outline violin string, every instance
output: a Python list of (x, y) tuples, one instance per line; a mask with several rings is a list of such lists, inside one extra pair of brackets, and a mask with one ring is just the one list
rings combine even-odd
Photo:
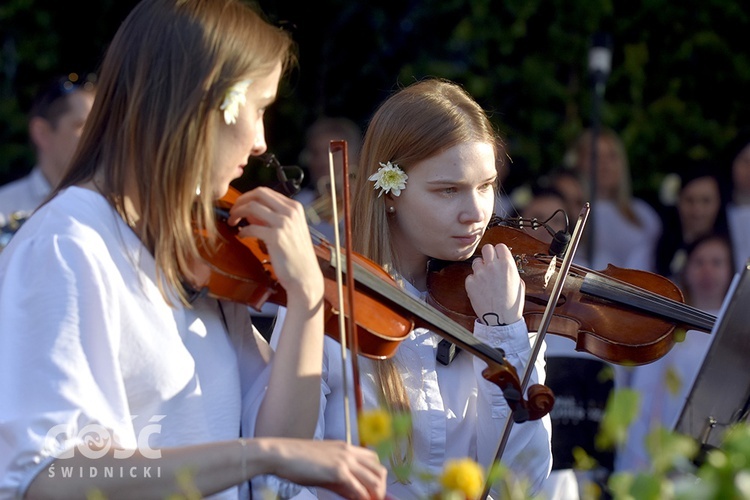
[(616, 280), (591, 273), (585, 277), (581, 287), (581, 292), (622, 303), (626, 305), (638, 307), (646, 311), (662, 315), (670, 319), (695, 327), (711, 330), (716, 317), (692, 307), (647, 290)]
[[(584, 280), (581, 286), (581, 292), (618, 302), (628, 306), (638, 307), (648, 312), (659, 314), (673, 320), (683, 322), (684, 319), (689, 318), (684, 323), (690, 326), (711, 330), (716, 320), (715, 316), (683, 303), (616, 279), (602, 276), (592, 272), (581, 274), (572, 271), (567, 275), (580, 277)], [(625, 297), (621, 298), (617, 294), (624, 294), (633, 302), (626, 302)], [(537, 256), (543, 261), (548, 256)]]
[(658, 304), (662, 307), (673, 311), (672, 319), (680, 320), (681, 315), (688, 316), (696, 324), (692, 326), (701, 326), (710, 330), (714, 323), (716, 318), (712, 315), (688, 305), (668, 298), (650, 291), (645, 290), (623, 283), (618, 283), (618, 286), (624, 289), (629, 288), (631, 293), (644, 295), (651, 301)]
[[(634, 303), (631, 305), (640, 305), (647, 311), (665, 315), (675, 320), (682, 320), (679, 315), (686, 315), (694, 322), (701, 326), (707, 326), (701, 324), (710, 316), (691, 307), (646, 290), (613, 280), (607, 281), (603, 277), (596, 275), (591, 275), (591, 278), (587, 277), (590, 281), (599, 285), (601, 290), (609, 290), (614, 292), (603, 298), (617, 299), (616, 293), (625, 294)], [(581, 291), (585, 291), (583, 285)], [(587, 283), (585, 279), (583, 284)]]

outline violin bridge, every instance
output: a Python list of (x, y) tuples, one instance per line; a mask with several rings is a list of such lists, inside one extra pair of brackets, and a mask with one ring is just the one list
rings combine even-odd
[(544, 277), (544, 283), (543, 287), (546, 291), (546, 289), (550, 280), (554, 274), (556, 267), (556, 260), (557, 260), (556, 256), (552, 256)]

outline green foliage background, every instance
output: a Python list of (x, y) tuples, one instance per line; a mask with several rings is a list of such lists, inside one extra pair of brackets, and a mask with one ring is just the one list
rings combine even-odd
[[(606, 31), (613, 39), (613, 71), (607, 83), (601, 121), (621, 133), (628, 148), (636, 193), (652, 202), (663, 174), (678, 170), (685, 157), (719, 157), (737, 130), (749, 124), (750, 102), (745, 96), (750, 85), (750, 51), (746, 40), (750, 25), (750, 9), (740, 0), (640, 0), (418, 0), (384, 1), (323, 0), (316, 2), (260, 0), (260, 5), (271, 19), (295, 27), (301, 65), (283, 89), (280, 101), (268, 115), (268, 143), (284, 163), (296, 163), (305, 128), (320, 114), (349, 116), (364, 128), (376, 105), (397, 87), (427, 76), (445, 77), (463, 84), (491, 114), (494, 122), (507, 139), (513, 161), (509, 187), (541, 175), (560, 164), (567, 145), (591, 119), (592, 92), (587, 73), (587, 56), (592, 33)], [(34, 161), (26, 141), (24, 111), (37, 82), (58, 71), (95, 71), (108, 41), (135, 2), (131, 0), (60, 2), (53, 0), (5, 0), (0, 9), (0, 182), (22, 175)], [(98, 21), (88, 23), (79, 15), (84, 11)]]

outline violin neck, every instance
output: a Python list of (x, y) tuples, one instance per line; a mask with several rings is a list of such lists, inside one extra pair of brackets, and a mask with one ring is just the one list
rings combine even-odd
[(659, 316), (690, 329), (707, 332), (711, 332), (717, 317), (688, 305), (626, 283), (593, 273), (587, 273), (580, 288), (581, 292), (596, 297), (609, 300)]
[(355, 280), (358, 284), (363, 285), (384, 299), (388, 300), (397, 309), (407, 310), (433, 331), (463, 349), (488, 363), (494, 363), (501, 366), (505, 365), (504, 352), (493, 348), (479, 341), (468, 331), (458, 323), (429, 305), (398, 288), (394, 287), (355, 262), (354, 263), (354, 272)]

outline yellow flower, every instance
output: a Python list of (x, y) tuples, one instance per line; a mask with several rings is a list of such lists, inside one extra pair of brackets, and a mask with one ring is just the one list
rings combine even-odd
[(390, 414), (386, 411), (382, 409), (375, 409), (377, 410), (363, 411), (358, 418), (360, 440), (366, 445), (370, 446), (375, 446), (392, 437), (392, 419)]
[(462, 493), (467, 500), (478, 498), (483, 491), (484, 481), (484, 476), (482, 468), (474, 461), (468, 458), (450, 460), (446, 462), (441, 480), (442, 486), (447, 490), (456, 491)]

